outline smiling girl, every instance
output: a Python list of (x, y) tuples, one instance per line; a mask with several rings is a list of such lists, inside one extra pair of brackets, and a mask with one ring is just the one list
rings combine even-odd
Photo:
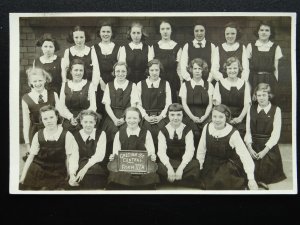
[(214, 107), (212, 111), (212, 122), (204, 126), (197, 152), (197, 159), (199, 160), (201, 173), (202, 188), (209, 190), (241, 190), (245, 189), (247, 185), (250, 190), (257, 190), (257, 185), (254, 176), (254, 163), (243, 141), (240, 136), (239, 132), (228, 123), (231, 119), (230, 109), (226, 106), (221, 104)]
[(40, 110), (40, 118), (45, 127), (44, 129), (40, 129), (34, 136), (30, 150), (30, 154), (24, 166), (20, 180), (23, 189), (28, 190), (60, 190), (68, 188), (67, 179), (69, 175), (69, 183), (71, 186), (76, 185), (75, 176), (78, 166), (78, 147), (74, 138), (71, 133), (63, 129), (61, 125), (58, 125), (60, 118), (58, 111), (52, 106), (43, 106)]
[(284, 180), (286, 177), (283, 171), (282, 160), (278, 145), (281, 131), (281, 112), (280, 108), (270, 103), (270, 101), (273, 95), (269, 84), (261, 83), (254, 89), (253, 101), (255, 102), (249, 110), (247, 116), (245, 142), (250, 153), (255, 163), (255, 177), (258, 182), (258, 184), (267, 189), (269, 187), (265, 184), (275, 183)]

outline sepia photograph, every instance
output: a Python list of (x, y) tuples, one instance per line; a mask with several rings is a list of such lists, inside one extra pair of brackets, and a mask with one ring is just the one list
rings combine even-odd
[(297, 194), (296, 98), (296, 13), (228, 13), (224, 12), (162, 13), (124, 13), (10, 13), (9, 19), (10, 35), (10, 81), (9, 85), (10, 137), (10, 160), (9, 189), (11, 194), (191, 194), (240, 194)]

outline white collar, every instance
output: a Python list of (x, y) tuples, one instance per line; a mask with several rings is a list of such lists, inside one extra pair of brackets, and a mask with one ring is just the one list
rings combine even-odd
[(151, 81), (149, 77), (146, 79), (146, 81), (148, 88), (151, 88), (152, 83), (154, 87), (154, 88), (158, 88), (160, 83), (161, 78), (157, 78), (159, 79), (153, 82)]
[(269, 103), (266, 107), (262, 108), (258, 103), (257, 112), (258, 113), (262, 110), (264, 110), (266, 114), (268, 113), (271, 108), (271, 104), (269, 101)]
[(62, 126), (59, 123), (57, 131), (53, 134), (51, 135), (45, 130), (47, 129), (43, 129), (43, 132), (45, 140), (48, 141), (48, 140), (51, 141), (55, 140), (56, 141), (58, 140), (63, 130)]
[(134, 135), (139, 136), (140, 130), (141, 130), (139, 126), (137, 129), (133, 130), (132, 130), (128, 128), (126, 128), (126, 132), (128, 136), (128, 137), (132, 135)]
[(34, 89), (32, 88), (31, 90), (32, 96), (37, 97), (39, 97), (40, 94), (43, 96), (44, 99), (45, 95), (46, 97), (48, 93), (46, 89), (44, 87), (44, 91), (43, 89), (42, 93), (39, 93)]
[(79, 132), (83, 140), (86, 141), (90, 136), (90, 140), (95, 140), (96, 133), (96, 129), (94, 128), (91, 134), (89, 135), (85, 133), (83, 129), (82, 128)]
[(235, 51), (239, 48), (240, 44), (237, 42), (236, 42), (232, 45), (228, 45), (226, 42), (222, 44), (223, 49), (227, 52), (230, 51)]
[(219, 130), (215, 128), (213, 122), (212, 122), (208, 124), (209, 127), (208, 128), (209, 134), (213, 136), (214, 137), (218, 138), (223, 137), (227, 135), (231, 132), (233, 128), (231, 124), (226, 123), (225, 127), (223, 129)]
[(53, 55), (50, 59), (46, 60), (42, 55), (39, 59), (42, 64), (51, 63), (57, 59), (57, 55)]
[(77, 56), (82, 57), (89, 54), (90, 50), (90, 47), (89, 47), (85, 45), (83, 50), (80, 51), (75, 48), (75, 46), (70, 47), (70, 52), (73, 56)]
[(118, 83), (116, 77), (114, 80), (114, 86), (116, 90), (120, 88), (124, 91), (127, 87), (129, 83), (130, 82), (126, 79), (124, 83), (122, 84), (120, 84)]
[(198, 42), (195, 38), (193, 41), (193, 45), (198, 48), (200, 47), (198, 43), (201, 43), (203, 49), (206, 45), (206, 39), (204, 38), (203, 40), (199, 41)]
[(229, 78), (224, 78), (226, 79), (221, 79), (220, 82), (221, 82), (223, 87), (224, 87), (228, 90), (230, 90), (231, 87), (236, 87), (238, 90), (244, 85), (245, 81), (239, 78), (237, 80), (235, 83), (230, 82), (228, 79)]
[(186, 125), (183, 123), (180, 124), (178, 128), (175, 129), (171, 124), (171, 122), (169, 122), (166, 126), (167, 129), (169, 133), (171, 138), (173, 137), (174, 133), (175, 130), (179, 138), (180, 137), (182, 136), (183, 129), (184, 129)]
[(136, 44), (132, 42), (131, 43), (130, 41), (129, 46), (132, 50), (137, 49), (138, 49), (142, 50), (143, 46), (143, 43), (141, 42), (138, 44)]
[(204, 82), (202, 78), (197, 84), (196, 81), (193, 79), (191, 79), (191, 85), (193, 89), (196, 85), (199, 85), (203, 87), (204, 87)]
[(264, 43), (259, 40), (258, 39), (255, 43), (255, 46), (262, 47), (266, 47), (271, 48), (272, 47), (274, 43), (273, 42), (269, 40), (267, 43)]
[(87, 84), (87, 80), (86, 79), (82, 79), (81, 82), (77, 83), (75, 83), (71, 80), (68, 80), (68, 85), (70, 89), (77, 91), (83, 89), (81, 88)]
[(159, 41), (158, 42), (159, 48), (164, 49), (173, 49), (177, 44), (175, 41), (171, 40), (167, 42), (165, 42), (161, 40)]

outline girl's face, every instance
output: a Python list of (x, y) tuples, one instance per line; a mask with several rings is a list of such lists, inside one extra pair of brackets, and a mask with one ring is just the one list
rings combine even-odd
[(105, 42), (110, 42), (112, 35), (112, 30), (110, 26), (102, 26), (100, 30), (100, 36), (102, 41)]
[(85, 32), (83, 31), (77, 31), (73, 32), (73, 39), (76, 46), (81, 47), (85, 45)]
[(117, 80), (122, 82), (123, 81), (127, 80), (126, 79), (127, 73), (127, 69), (125, 65), (117, 65), (115, 68), (115, 69), (114, 73)]
[(193, 66), (192, 71), (193, 75), (193, 79), (201, 79), (202, 77), (202, 71), (203, 71), (201, 67), (196, 63), (194, 63)]
[(125, 120), (127, 124), (128, 128), (133, 129), (135, 129), (139, 127), (140, 117), (139, 118), (139, 113), (135, 111), (127, 111), (126, 113)]
[(80, 82), (82, 80), (84, 73), (84, 65), (80, 64), (74, 64), (73, 66), (72, 64), (71, 72), (70, 72), (72, 76), (72, 80), (75, 82)]
[(81, 124), (85, 132), (86, 133), (91, 134), (96, 124), (96, 121), (94, 116), (90, 115), (84, 115), (82, 119), (81, 120)]
[(236, 28), (227, 27), (225, 30), (225, 35), (226, 43), (229, 44), (234, 44), (236, 42), (237, 32)]
[(201, 25), (196, 25), (194, 28), (194, 36), (197, 41), (202, 41), (205, 37), (205, 27)]
[(57, 123), (58, 119), (56, 115), (54, 110), (49, 110), (51, 111), (46, 111), (41, 113), (41, 118), (43, 123), (45, 127), (45, 128), (52, 129), (56, 127), (57, 127)]
[(220, 112), (216, 110), (213, 110), (212, 113), (212, 121), (215, 129), (219, 130), (224, 128), (226, 123), (226, 118), (225, 114)]
[(153, 64), (153, 65), (149, 67), (149, 72), (150, 80), (154, 81), (158, 80), (160, 73), (160, 68), (158, 64)]
[(271, 31), (270, 27), (265, 25), (261, 25), (259, 30), (258, 33), (259, 39), (263, 41), (268, 41), (271, 35)]
[(229, 78), (236, 78), (238, 76), (239, 70), (238, 62), (234, 62), (232, 63), (228, 66), (226, 67), (226, 71)]
[(48, 56), (46, 57), (50, 57), (54, 55), (55, 47), (53, 42), (51, 41), (44, 41), (41, 47), (41, 49), (43, 53), (43, 55)]
[(263, 107), (267, 106), (269, 103), (269, 96), (268, 92), (261, 90), (263, 91), (257, 91), (256, 94), (257, 101), (260, 106)]
[(42, 74), (38, 73), (36, 74), (34, 74), (30, 75), (30, 79), (31, 87), (36, 91), (40, 93), (45, 89), (45, 85), (46, 81), (45, 77)]
[(172, 30), (171, 27), (172, 26), (168, 23), (164, 22), (162, 24), (161, 22), (160, 28), (160, 32), (162, 39), (166, 40), (170, 39)]
[(183, 112), (181, 111), (169, 111), (168, 115), (170, 122), (173, 127), (177, 127), (181, 124), (183, 117)]
[(131, 29), (130, 35), (133, 42), (134, 43), (138, 44), (139, 43), (141, 42), (142, 34), (142, 28), (138, 26), (133, 26)]

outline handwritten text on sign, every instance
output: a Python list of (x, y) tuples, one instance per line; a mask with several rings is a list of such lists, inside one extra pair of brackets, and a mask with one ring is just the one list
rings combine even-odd
[(120, 172), (121, 171), (132, 173), (146, 173), (147, 171), (147, 159), (148, 155), (146, 151), (126, 150), (122, 150), (120, 151), (119, 152), (119, 162), (118, 166)]

